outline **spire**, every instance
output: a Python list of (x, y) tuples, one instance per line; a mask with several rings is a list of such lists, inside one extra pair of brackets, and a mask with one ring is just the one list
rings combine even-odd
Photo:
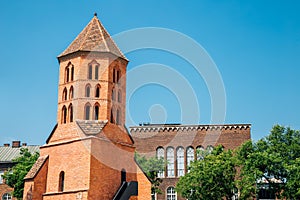
[(108, 52), (113, 54), (126, 60), (128, 60), (127, 59), (120, 50), (115, 43), (100, 21), (97, 17), (97, 13), (94, 13), (94, 17), (92, 19), (88, 24), (75, 39), (68, 47), (65, 51), (61, 53), (58, 57), (60, 57), (79, 51), (83, 51), (104, 52)]

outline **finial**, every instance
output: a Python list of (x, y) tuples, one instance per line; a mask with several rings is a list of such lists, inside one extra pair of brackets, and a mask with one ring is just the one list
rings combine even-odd
[(96, 13), (95, 11), (94, 16), (97, 17), (97, 12)]

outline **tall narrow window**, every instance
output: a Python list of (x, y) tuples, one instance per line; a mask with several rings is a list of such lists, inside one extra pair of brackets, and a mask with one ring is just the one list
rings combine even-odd
[(172, 187), (168, 187), (167, 190), (167, 200), (177, 200), (175, 189), (175, 188), (171, 186)]
[(100, 96), (100, 86), (99, 83), (96, 87), (95, 93), (95, 97), (99, 98)]
[(117, 79), (116, 77), (117, 84), (119, 82), (120, 78), (120, 73), (121, 75), (120, 70), (117, 70)]
[(92, 70), (92, 65), (89, 65), (88, 70), (88, 79), (92, 79), (92, 72), (93, 68)]
[(65, 101), (67, 100), (67, 89), (65, 88), (64, 87), (62, 100)]
[[(158, 159), (164, 159), (164, 152), (165, 154), (164, 149), (163, 147), (159, 147), (158, 149), (157, 147), (156, 154)], [(158, 172), (158, 177), (160, 178), (164, 177), (164, 170)]]
[(120, 119), (121, 115), (120, 117), (120, 111), (121, 110), (117, 109), (116, 118), (116, 124), (120, 125), (121, 124)]
[(115, 101), (115, 89), (112, 89), (112, 100)]
[(110, 122), (113, 123), (114, 123), (113, 109), (111, 109)]
[[(191, 162), (194, 161), (194, 148), (192, 147), (188, 147), (187, 150), (187, 154), (186, 152), (187, 156), (187, 168), (191, 167), (190, 166)], [(188, 168), (188, 173), (189, 171), (189, 170)]]
[(204, 148), (202, 146), (198, 146), (196, 149), (197, 156), (197, 160), (202, 160), (204, 157)]
[(65, 70), (65, 75), (64, 79), (65, 83), (69, 81), (69, 67), (66, 67)]
[(98, 73), (99, 75), (99, 66), (97, 64), (95, 67), (95, 79), (98, 80), (98, 75), (99, 77)]
[(85, 120), (90, 120), (90, 108), (91, 108), (90, 104), (86, 104), (85, 107)]
[(173, 177), (175, 176), (174, 171), (174, 148), (172, 147), (168, 147), (167, 150), (167, 176), (169, 177)]
[(116, 81), (116, 71), (117, 70), (113, 69), (113, 77), (112, 75), (113, 79), (113, 83), (117, 82)]
[(95, 105), (94, 108), (94, 119), (97, 120), (99, 119), (99, 105)]
[(66, 82), (69, 82), (69, 67), (67, 67), (66, 80)]
[(62, 122), (64, 125), (67, 121), (67, 110), (66, 106), (63, 106), (62, 111)]
[(86, 97), (90, 97), (90, 87), (91, 89), (90, 85), (88, 85), (86, 86), (85, 95)]
[(72, 90), (74, 90), (73, 87), (74, 86), (71, 86), (69, 92), (69, 98), (70, 100), (74, 98), (74, 91)]
[(65, 172), (63, 171), (61, 171), (59, 175), (59, 190), (58, 188), (59, 192), (63, 192), (64, 191), (65, 181)]
[(118, 102), (121, 103), (122, 99), (122, 95), (121, 90), (118, 90)]
[(124, 182), (126, 182), (126, 171), (127, 170), (123, 169), (121, 171), (121, 184)]
[(69, 121), (72, 122), (73, 122), (73, 107), (71, 103), (68, 108), (69, 114)]
[(72, 66), (71, 69), (71, 81), (75, 80), (74, 79), (74, 66)]
[(179, 147), (177, 150), (177, 176), (183, 176), (184, 174), (184, 149), (183, 147)]

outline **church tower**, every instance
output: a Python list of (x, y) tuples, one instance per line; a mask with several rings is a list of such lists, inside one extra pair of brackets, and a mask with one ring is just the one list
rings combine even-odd
[(125, 127), (126, 71), (128, 61), (122, 53), (95, 14), (93, 18), (69, 46), (58, 56), (59, 68), (57, 123), (46, 142), (40, 149), (40, 157), (25, 178), (24, 199), (28, 200), (77, 199), (103, 199), (111, 200), (126, 199), (145, 200), (150, 198), (151, 184), (136, 164), (134, 160), (134, 142)]

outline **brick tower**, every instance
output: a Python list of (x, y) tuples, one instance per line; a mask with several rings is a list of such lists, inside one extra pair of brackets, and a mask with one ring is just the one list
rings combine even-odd
[[(116, 45), (95, 14), (89, 23), (63, 53), (57, 57), (60, 65), (59, 74), (58, 99), (57, 124), (44, 145), (40, 149), (40, 157), (29, 172), (25, 178), (24, 199), (43, 199), (47, 200), (58, 199), (108, 199), (150, 199), (150, 184), (145, 176), (136, 165), (134, 159), (134, 150), (133, 141), (125, 127), (126, 72), (128, 61)], [(137, 197), (137, 187), (140, 192)]]

